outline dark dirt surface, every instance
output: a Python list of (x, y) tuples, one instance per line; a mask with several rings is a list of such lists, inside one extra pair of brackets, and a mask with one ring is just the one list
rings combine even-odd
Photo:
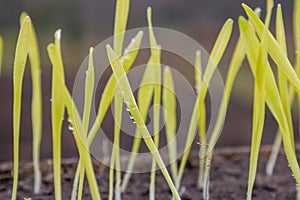
[[(249, 147), (235, 147), (233, 148), (220, 148), (215, 151), (212, 164), (210, 190), (210, 199), (246, 199), (246, 193), (247, 180), (249, 157)], [(264, 146), (261, 151), (257, 177), (254, 187), (253, 195), (253, 199), (266, 199), (270, 200), (274, 199), (283, 200), (296, 198), (296, 186), (284, 155), (284, 151), (281, 151), (273, 176), (269, 177), (265, 175), (264, 171), (267, 160), (270, 153), (270, 146)], [(52, 164), (51, 160), (46, 160), (41, 165), (43, 175), (42, 184), (42, 191), (40, 195), (33, 195), (33, 186), (32, 163), (22, 163), (20, 169), (20, 178), (18, 192), (18, 199), (22, 199), (29, 196), (33, 199), (54, 199), (53, 194), (53, 183)], [(186, 169), (183, 180), (183, 185), (187, 191), (182, 195), (182, 199), (186, 200), (190, 199), (197, 200), (202, 199), (202, 192), (196, 188), (198, 172), (198, 161), (196, 152), (193, 152)], [(148, 192), (149, 174), (145, 173), (143, 174), (134, 174), (128, 187), (126, 192), (122, 195), (122, 199), (129, 200), (133, 200), (148, 199)], [(62, 166), (62, 175), (63, 199), (69, 199), (71, 191), (72, 184), (76, 163), (76, 159), (64, 159)], [(0, 199), (10, 199), (12, 184), (12, 177), (11, 175), (12, 163), (2, 163), (0, 166)], [(94, 164), (100, 189), (102, 199), (108, 199), (108, 168), (95, 161)], [(159, 200), (171, 199), (171, 194), (165, 181), (159, 171), (156, 182), (156, 199)], [(85, 183), (83, 199), (91, 199), (87, 183)]]

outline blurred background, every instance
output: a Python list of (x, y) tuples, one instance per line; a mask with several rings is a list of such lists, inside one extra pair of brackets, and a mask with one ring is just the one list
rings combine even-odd
[[(43, 93), (43, 135), (41, 149), (41, 158), (47, 158), (52, 156), (51, 141), (50, 99), (51, 87), (51, 67), (46, 48), (49, 43), (53, 41), (53, 34), (56, 29), (62, 28), (63, 32), (62, 43), (62, 49), (68, 88), (72, 89), (75, 74), (86, 56), (90, 46), (95, 46), (112, 35), (114, 15), (115, 0), (88, 0), (84, 1), (74, 0), (58, 1), (60, 0), (24, 1), (11, 0), (9, 1), (0, 1), (0, 34), (4, 40), (4, 52), (3, 69), (0, 79), (0, 152), (0, 161), (12, 160), (12, 70), (15, 47), (19, 28), (19, 16), (22, 11), (27, 11), (31, 17), (37, 33), (41, 57)], [(128, 29), (147, 26), (146, 13), (147, 6), (151, 6), (153, 10), (153, 26), (169, 28), (186, 34), (196, 40), (209, 52), (213, 45), (219, 31), (226, 19), (230, 18), (234, 19), (234, 29), (229, 45), (219, 67), (225, 81), (226, 74), (230, 60), (238, 35), (237, 19), (239, 15), (245, 15), (241, 6), (242, 1), (254, 8), (258, 6), (262, 8), (262, 16), (264, 16), (265, 2), (260, 0), (249, 0), (245, 1), (229, 0), (224, 1), (214, 0), (207, 1), (201, 0), (188, 0), (184, 1), (174, 0), (155, 1), (139, 0), (132, 0), (131, 4), (128, 25)], [(235, 84), (223, 131), (218, 142), (217, 146), (226, 146), (249, 145), (251, 136), (252, 110), (253, 80), (248, 64), (244, 62)], [(31, 84), (30, 69), (27, 65), (24, 78), (24, 83), (20, 143), (20, 156), (22, 160), (30, 160), (32, 152), (31, 111)], [(292, 27), (292, 20), (293, 0), (282, 1), (288, 44), (289, 57), (293, 62), (294, 54)], [(62, 137), (63, 157), (77, 156), (73, 135), (67, 130), (67, 126), (65, 122)], [(277, 126), (271, 115), (267, 112), (263, 141), (264, 144), (272, 143), (276, 132)], [(295, 114), (295, 132), (297, 133), (297, 118)], [(274, 31), (274, 17), (270, 28)], [(102, 126), (109, 126), (109, 121)], [(190, 80), (194, 79), (191, 74)]]

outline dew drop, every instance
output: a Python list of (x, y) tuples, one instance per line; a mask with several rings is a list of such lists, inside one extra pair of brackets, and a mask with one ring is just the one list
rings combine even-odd
[(72, 123), (72, 120), (69, 118), (66, 120), (70, 123)]
[(70, 125), (69, 123), (68, 128), (70, 131), (74, 131), (74, 128), (71, 123)]
[(129, 112), (130, 112), (130, 110), (127, 106), (126, 108), (126, 111)]
[(51, 97), (50, 100), (51, 103), (53, 101)]
[(89, 76), (90, 72), (88, 70), (85, 72), (87, 76), (88, 74)]

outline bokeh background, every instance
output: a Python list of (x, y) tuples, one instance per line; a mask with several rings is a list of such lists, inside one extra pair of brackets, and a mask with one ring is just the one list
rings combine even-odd
[[(113, 29), (114, 12), (115, 0), (88, 0), (84, 1), (74, 0), (61, 1), (57, 0), (36, 0), (26, 1), (11, 0), (7, 1), (0, 1), (0, 33), (4, 40), (4, 52), (3, 69), (0, 80), (0, 161), (12, 160), (12, 72), (13, 60), (19, 25), (19, 16), (22, 11), (27, 11), (31, 17), (36, 29), (40, 50), (42, 67), (43, 99), (43, 135), (41, 149), (42, 158), (52, 157), (51, 145), (50, 96), (51, 90), (51, 67), (46, 48), (49, 43), (53, 41), (53, 34), (56, 29), (62, 28), (63, 32), (62, 45), (63, 58), (65, 63), (67, 84), (71, 90), (77, 70), (86, 56), (90, 46), (94, 46), (112, 35)], [(241, 6), (242, 1), (254, 8), (258, 6), (262, 8), (262, 16), (264, 16), (265, 1), (255, 0), (250, 1), (230, 0), (223, 1), (215, 0), (206, 1), (202, 0), (188, 0), (184, 1), (174, 0), (155, 1), (147, 0), (132, 0), (131, 5), (128, 24), (128, 29), (147, 26), (146, 13), (147, 6), (151, 6), (153, 10), (153, 22), (154, 26), (172, 29), (186, 34), (199, 42), (209, 52), (212, 47), (220, 29), (225, 20), (231, 17), (234, 21), (234, 30), (228, 47), (219, 67), (224, 79), (238, 35), (237, 19), (239, 15), (245, 15)], [(253, 80), (248, 64), (244, 62), (235, 84), (223, 131), (218, 142), (217, 146), (226, 146), (249, 145), (251, 136), (252, 110)], [(20, 156), (23, 161), (31, 159), (32, 134), (31, 129), (31, 81), (29, 65), (25, 71), (20, 142)], [(287, 34), (289, 57), (293, 62), (294, 54), (292, 27), (292, 20), (293, 0), (282, 1)], [(63, 157), (77, 156), (73, 135), (67, 129), (67, 123), (65, 123), (62, 135)], [(265, 129), (263, 139), (264, 144), (272, 143), (277, 127), (275, 122), (271, 115), (267, 112)], [(297, 133), (297, 115), (294, 113), (295, 132)], [(274, 31), (274, 16), (270, 27)], [(103, 126), (110, 126), (110, 122), (106, 120)], [(191, 72), (190, 80), (194, 79)]]

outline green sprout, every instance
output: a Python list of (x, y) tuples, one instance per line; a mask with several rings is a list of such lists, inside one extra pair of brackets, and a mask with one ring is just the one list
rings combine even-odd
[(29, 49), (29, 39), (30, 35), (31, 21), (29, 17), (25, 17), (24, 21), (23, 21), (20, 29), (16, 47), (13, 71), (14, 75), (13, 84), (14, 97), (13, 104), (13, 152), (14, 158), (13, 177), (13, 181), (12, 200), (15, 200), (17, 197), (18, 172), (19, 162), (19, 146), (20, 124), (21, 98), (22, 96), (22, 84), (25, 67), (28, 53)]
[[(89, 132), (87, 139), (88, 147), (90, 146), (93, 140), (96, 135), (99, 128), (101, 124), (113, 98), (113, 92), (111, 91), (115, 91), (116, 85), (116, 80), (114, 76), (112, 75), (108, 81), (106, 85), (102, 94), (102, 97), (100, 101), (98, 110), (96, 118)], [(133, 39), (126, 49), (126, 50), (124, 54), (121, 59), (121, 60), (124, 65), (124, 71), (128, 71), (132, 65), (137, 55), (142, 38), (143, 34), (143, 32), (139, 32)], [(72, 199), (76, 199), (77, 188), (78, 188), (79, 173), (82, 167), (80, 161), (79, 163), (76, 170), (73, 187), (72, 192)], [(128, 59), (122, 59), (123, 58), (127, 57), (126, 58)]]
[[(266, 76), (266, 94), (266, 101), (271, 112), (279, 125), (288, 162), (298, 184), (300, 180), (300, 171), (298, 163), (295, 154), (293, 137), (291, 135), (286, 114), (284, 110), (278, 89), (276, 85), (275, 79), (272, 71), (270, 67), (269, 63), (267, 63)], [(267, 47), (267, 51), (278, 67), (279, 67), (298, 94), (299, 94), (299, 80), (297, 75), (280, 45), (274, 38), (268, 30), (266, 33)], [(242, 32), (246, 46), (248, 59), (253, 73), (255, 70), (255, 63), (257, 59), (257, 51), (254, 49), (258, 49), (259, 43), (258, 39), (253, 31), (248, 25), (241, 16), (239, 20), (240, 27), (240, 31)], [(259, 37), (261, 37), (263, 32), (264, 24), (260, 20), (254, 13), (250, 8), (243, 4), (243, 6), (251, 22), (254, 26), (255, 30)]]
[[(140, 85), (136, 102), (126, 74), (130, 69), (137, 56), (144, 32), (139, 32), (123, 52), (123, 46), (128, 17), (130, 0), (116, 0), (113, 49), (110, 45), (106, 46), (107, 54), (113, 73), (106, 84), (99, 105), (98, 111), (94, 122), (90, 123), (90, 115), (95, 86), (95, 76), (93, 60), (93, 47), (89, 51), (88, 63), (85, 80), (84, 109), (82, 119), (79, 113), (64, 80), (65, 75), (61, 50), (61, 29), (57, 30), (54, 35), (55, 42), (48, 45), (48, 53), (52, 66), (51, 114), (53, 149), (53, 166), (55, 199), (61, 200), (62, 196), (61, 179), (61, 134), (65, 107), (68, 115), (69, 129), (73, 134), (79, 155), (79, 159), (73, 183), (71, 199), (82, 199), (84, 179), (86, 175), (92, 199), (100, 200), (101, 198), (89, 150), (90, 146), (102, 123), (107, 111), (113, 100), (115, 117), (114, 126), (114, 138), (109, 171), (109, 188), (108, 199), (121, 199), (121, 192), (125, 190), (129, 182), (142, 139), (152, 155), (149, 189), (149, 199), (155, 200), (155, 192), (156, 166), (160, 169), (172, 193), (174, 199), (180, 200), (179, 191), (184, 172), (197, 128), (200, 141), (199, 162), (199, 171), (197, 187), (203, 190), (203, 199), (209, 199), (209, 178), (213, 151), (226, 116), (227, 109), (235, 79), (243, 61), (247, 58), (254, 80), (253, 110), (250, 158), (247, 191), (247, 200), (251, 199), (256, 175), (265, 117), (266, 105), (279, 125), (269, 162), (266, 167), (266, 174), (272, 175), (279, 150), (282, 142), (290, 168), (297, 184), (298, 198), (300, 200), (300, 170), (295, 149), (295, 142), (291, 110), (294, 99), (298, 94), (298, 102), (300, 106), (300, 56), (299, 52), (300, 44), (300, 0), (294, 0), (294, 35), (296, 54), (295, 64), (293, 66), (288, 58), (284, 23), (281, 5), (277, 5), (276, 16), (276, 38), (269, 30), (272, 10), (274, 4), (273, 0), (267, 0), (267, 9), (265, 21), (261, 22), (259, 9), (253, 10), (246, 5), (242, 5), (249, 19), (240, 16), (238, 22), (240, 34), (233, 53), (226, 78), (225, 88), (216, 123), (210, 138), (207, 138), (206, 127), (206, 113), (205, 100), (210, 82), (228, 44), (232, 31), (233, 21), (230, 19), (225, 22), (211, 51), (210, 59), (204, 72), (202, 73), (201, 52), (197, 51), (195, 55), (195, 86), (197, 97), (192, 114), (185, 144), (185, 150), (178, 168), (176, 132), (177, 125), (176, 110), (176, 92), (170, 67), (165, 67), (162, 75), (161, 68), (161, 46), (157, 44), (152, 25), (152, 11), (150, 6), (147, 10), (147, 14), (150, 48), (151, 54), (146, 66)], [(37, 37), (29, 16), (24, 11), (20, 18), (20, 29), (16, 47), (13, 71), (13, 149), (14, 159), (12, 200), (17, 199), (18, 174), (19, 162), (19, 143), (23, 77), (28, 55), (30, 61), (32, 81), (32, 112), (34, 184), (34, 193), (39, 193), (41, 185), (41, 175), (39, 163), (42, 125), (42, 105), (40, 65), (40, 61)], [(126, 104), (128, 110), (136, 125), (135, 135), (126, 173), (121, 181), (120, 142), (123, 102)], [(166, 136), (168, 147), (168, 157), (170, 164), (170, 174), (158, 150), (159, 146), (159, 134), (160, 108), (161, 103), (164, 108), (163, 116), (165, 120)], [(150, 134), (145, 123), (153, 99), (153, 138)], [(277, 67), (277, 82), (269, 61), (269, 55)], [(0, 36), (0, 74), (1, 70), (3, 48), (3, 41)], [(114, 191), (114, 172), (116, 178)]]
[(249, 200), (252, 198), (252, 193), (258, 161), (258, 157), (261, 141), (263, 131), (265, 114), (265, 76), (266, 70), (265, 68), (267, 60), (267, 55), (266, 51), (267, 41), (265, 38), (266, 32), (269, 26), (271, 16), (271, 12), (273, 7), (273, 1), (268, 0), (267, 5), (267, 13), (265, 21), (265, 27), (259, 50), (257, 61), (255, 82), (254, 91), (253, 115), (252, 132), (252, 141), (250, 157), (249, 172), (247, 198)]
[[(52, 83), (51, 106), (51, 110), (52, 128), (53, 162), (54, 185), (55, 199), (61, 200), (61, 132), (64, 114), (65, 106), (63, 101), (61, 101), (62, 97), (61, 89), (59, 85), (60, 78), (57, 73), (53, 73), (52, 78)], [(58, 67), (63, 79), (64, 75), (64, 69), (62, 61), (61, 50), (60, 46), (61, 34), (61, 29), (59, 29), (54, 33), (55, 41), (55, 47), (57, 50), (57, 57), (60, 57), (57, 61)]]
[[(158, 45), (153, 31), (152, 22), (152, 11), (150, 7), (148, 7), (147, 12), (148, 25), (149, 33), (150, 47), (151, 55), (153, 55), (153, 63), (151, 63), (152, 73), (153, 83), (152, 83), (154, 88), (153, 113), (153, 128), (154, 142), (157, 148), (159, 147), (159, 128), (160, 118), (161, 86), (161, 69), (160, 65), (161, 49), (159, 45)], [(150, 200), (154, 200), (155, 198), (155, 186), (156, 166), (156, 162), (154, 158), (153, 157), (152, 161), (149, 190)]]
[[(160, 103), (160, 84), (161, 80), (160, 61), (160, 47), (157, 43), (155, 37), (152, 27), (152, 11), (150, 7), (148, 7), (147, 12), (149, 35), (150, 47), (150, 51), (151, 55), (148, 61), (138, 92), (138, 106), (143, 119), (146, 121), (147, 116), (153, 95), (154, 95), (154, 108), (153, 112), (154, 116), (154, 124), (153, 122), (154, 129), (155, 143), (158, 147), (159, 138), (158, 134), (159, 116), (158, 108)], [(126, 188), (131, 176), (137, 154), (140, 146), (141, 140), (141, 134), (139, 128), (140, 127), (136, 127), (136, 131), (131, 153), (125, 175), (124, 176), (122, 186), (122, 191), (125, 191)], [(153, 196), (149, 198), (154, 198), (155, 180), (155, 175), (153, 171), (155, 171), (155, 164), (153, 160), (151, 172), (152, 170), (150, 185), (150, 195)]]
[(176, 110), (176, 101), (174, 81), (173, 80), (171, 71), (169, 67), (164, 68), (163, 78), (164, 82), (163, 86), (163, 106), (165, 110), (164, 114), (166, 133), (166, 137), (168, 145), (169, 161), (170, 162), (171, 174), (174, 181), (176, 180), (177, 174), (178, 172), (177, 153), (176, 128), (177, 127)]
[[(199, 126), (198, 131), (200, 142), (201, 144), (205, 144), (206, 130), (206, 110), (205, 103), (204, 101), (199, 104), (199, 110), (200, 114), (199, 119)], [(201, 88), (202, 80), (202, 73), (201, 56), (201, 52), (197, 50), (195, 58), (195, 67), (194, 65), (195, 71), (195, 87), (197, 95), (199, 94)], [(199, 154), (199, 172), (198, 181), (197, 185), (199, 189), (203, 189), (203, 184), (205, 180), (204, 174), (205, 172), (205, 163), (204, 159), (205, 155), (205, 145), (201, 145), (200, 151)]]
[(200, 116), (200, 112), (199, 107), (204, 102), (206, 95), (209, 83), (218, 64), (224, 52), (229, 40), (232, 30), (233, 21), (230, 19), (225, 22), (222, 28), (212, 50), (210, 58), (206, 68), (206, 70), (203, 76), (201, 87), (197, 96), (197, 99), (194, 107), (188, 132), (185, 147), (185, 151), (182, 158), (180, 165), (176, 182), (176, 188), (179, 189), (184, 170), (186, 165), (191, 148), (191, 144), (193, 143), (194, 134), (196, 131), (196, 127), (199, 121)]
[[(300, 71), (300, 57), (298, 51), (300, 44), (300, 38), (299, 40), (300, 30), (299, 24), (300, 16), (300, 2), (299, 0), (295, 0), (294, 3), (294, 14), (293, 12), (294, 21), (293, 19), (294, 25), (294, 30), (295, 52), (296, 56), (295, 67), (294, 67), (297, 74), (299, 77)], [(273, 174), (274, 168), (277, 158), (282, 141), (280, 130), (278, 130), (276, 134), (275, 140), (273, 144), (271, 154), (268, 162), (266, 166), (266, 174), (270, 176)], [(288, 88), (289, 90), (285, 88), (287, 92), (283, 91), (284, 87), (281, 86), (281, 94), (284, 101), (288, 101), (289, 107), (290, 108), (291, 108), (295, 97), (295, 92), (292, 88)], [(283, 25), (281, 6), (278, 6), (277, 15), (277, 20), (276, 21), (278, 25), (276, 27), (280, 26), (279, 21)], [(281, 35), (282, 33), (284, 38), (285, 36), (283, 26), (281, 29)], [(282, 76), (280, 70), (278, 70), (278, 78)], [(299, 96), (298, 98), (298, 105), (300, 105)], [(285, 106), (286, 112), (288, 111), (286, 104)], [(286, 46), (282, 48), (286, 51)], [(280, 35), (279, 33), (276, 35)]]
[[(123, 99), (121, 93), (116, 89), (114, 96), (114, 105), (115, 107), (114, 111), (115, 115), (114, 132), (114, 142), (113, 151), (111, 156), (109, 186), (109, 199), (112, 200), (113, 196), (113, 184), (114, 176), (113, 178), (114, 168), (115, 164), (117, 168), (116, 173), (116, 199), (121, 199), (121, 193), (120, 186), (121, 182), (120, 163), (119, 143), (120, 137), (120, 128), (122, 121)], [(129, 6), (130, 2), (129, 0), (118, 0), (116, 4), (115, 22), (114, 29), (114, 40), (113, 42), (114, 48), (118, 56), (121, 57), (122, 53), (124, 38), (124, 34), (126, 29), (129, 10)]]
[(84, 128), (76, 107), (70, 94), (64, 83), (64, 80), (62, 72), (60, 68), (61, 62), (62, 64), (61, 58), (59, 55), (59, 51), (53, 43), (48, 46), (48, 52), (51, 62), (53, 66), (53, 74), (57, 74), (55, 75), (58, 76), (58, 88), (60, 88), (60, 92), (63, 96), (63, 101), (67, 109), (69, 119), (68, 120), (71, 126), (70, 129), (73, 133), (79, 154), (82, 166), (85, 170), (85, 171), (90, 189), (92, 198), (99, 200), (101, 199), (100, 194), (98, 190), (98, 186), (94, 172), (92, 163), (91, 156), (87, 147), (87, 140), (84, 133)]
[(152, 139), (150, 134), (145, 124), (137, 105), (135, 100), (125, 72), (123, 67), (116, 54), (108, 44), (107, 47), (107, 52), (109, 60), (113, 70), (114, 75), (117, 80), (118, 86), (119, 91), (122, 93), (123, 97), (128, 109), (136, 124), (139, 128), (142, 136), (149, 150), (152, 154), (161, 171), (167, 182), (170, 188), (175, 199), (177, 200), (181, 199), (173, 183), (171, 178), (161, 157), (155, 144)]
[[(40, 151), (40, 147), (42, 132), (42, 103), (41, 80), (41, 73), (40, 60), (38, 44), (36, 34), (33, 25), (31, 24), (29, 39), (29, 49), (28, 54), (31, 66), (32, 86), (32, 104), (31, 108), (32, 118), (33, 140), (33, 155), (34, 177), (34, 193), (37, 194), (40, 192), (41, 182), (41, 175), (39, 163)], [(23, 12), (20, 17), (20, 25), (28, 15), (27, 13)]]
[(14, 182), (13, 186), (12, 199), (16, 198), (18, 175), (19, 145), (20, 123), (20, 118), (21, 100), (22, 92), (23, 78), (27, 56), (28, 54), (31, 66), (32, 84), (33, 91), (32, 94), (32, 108), (31, 112), (32, 118), (33, 140), (33, 155), (34, 177), (34, 193), (39, 193), (41, 185), (41, 173), (39, 168), (40, 147), (42, 127), (42, 106), (41, 87), (40, 66), (39, 53), (37, 41), (35, 32), (33, 26), (29, 17), (26, 13), (22, 13), (20, 19), (20, 23), (21, 27), (17, 44), (14, 65), (14, 117), (13, 121), (14, 125)]

